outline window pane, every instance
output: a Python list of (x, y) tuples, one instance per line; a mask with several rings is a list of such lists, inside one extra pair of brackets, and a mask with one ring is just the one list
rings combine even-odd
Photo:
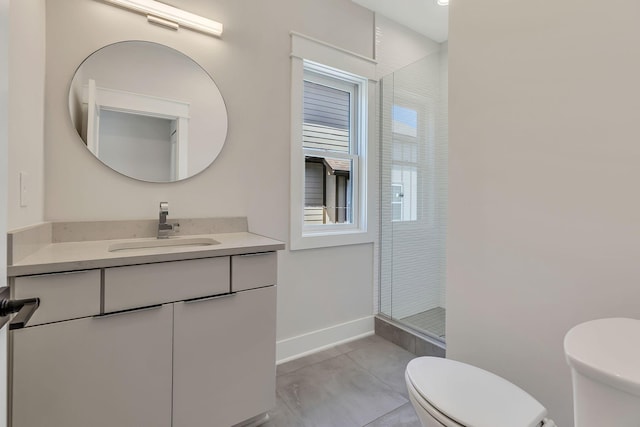
[[(418, 197), (417, 174), (417, 168), (413, 166), (401, 165), (393, 165), (391, 173), (392, 183), (392, 196), (391, 200), (392, 206), (392, 221), (413, 221), (417, 220)], [(394, 216), (397, 209), (396, 204), (400, 204), (399, 213), (399, 217)], [(396, 191), (400, 188), (400, 192)]]
[(350, 92), (308, 81), (304, 81), (304, 93), (303, 148), (350, 152), (350, 127), (351, 99)]
[(391, 148), (392, 152), (392, 161), (403, 162), (418, 163), (418, 146), (417, 142), (394, 141)]
[(418, 115), (416, 110), (415, 110), (397, 105), (393, 105), (392, 110), (392, 129), (394, 133), (413, 137), (417, 137), (417, 119)]
[(305, 164), (305, 206), (324, 206), (324, 182), (325, 168), (322, 162), (307, 161)]
[(402, 204), (404, 196), (402, 184), (392, 184), (392, 194), (391, 198), (392, 210), (392, 221), (402, 221)]
[(304, 224), (329, 224), (352, 223), (353, 209), (352, 199), (353, 189), (353, 163), (351, 159), (347, 159), (324, 157), (314, 157), (306, 156), (305, 161), (305, 191)]

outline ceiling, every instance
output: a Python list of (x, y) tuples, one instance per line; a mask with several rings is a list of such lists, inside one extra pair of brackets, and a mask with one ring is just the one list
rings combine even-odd
[(448, 6), (439, 6), (435, 0), (351, 0), (354, 2), (375, 12), (385, 16), (418, 32), (437, 42), (442, 42), (448, 40)]

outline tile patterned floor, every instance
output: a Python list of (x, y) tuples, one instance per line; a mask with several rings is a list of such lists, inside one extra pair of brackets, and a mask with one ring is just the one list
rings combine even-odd
[(446, 310), (440, 306), (411, 316), (400, 319), (400, 322), (405, 324), (415, 329), (429, 332), (441, 338), (445, 338), (445, 318)]
[(264, 426), (273, 427), (420, 427), (420, 423), (409, 401), (404, 381), (404, 370), (407, 364), (415, 355), (377, 336), (373, 336), (334, 347), (278, 366), (277, 373), (276, 408), (270, 412), (271, 420)]

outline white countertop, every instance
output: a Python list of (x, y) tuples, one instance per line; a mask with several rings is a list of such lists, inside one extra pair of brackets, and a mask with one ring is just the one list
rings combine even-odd
[(280, 250), (285, 248), (284, 243), (270, 238), (247, 232), (176, 236), (169, 239), (174, 240), (200, 238), (211, 238), (220, 243), (209, 246), (180, 246), (133, 249), (123, 251), (109, 252), (109, 246), (119, 243), (137, 241), (155, 241), (155, 238), (122, 239), (91, 241), (53, 243), (46, 245), (7, 268), (9, 277), (110, 267), (183, 260)]

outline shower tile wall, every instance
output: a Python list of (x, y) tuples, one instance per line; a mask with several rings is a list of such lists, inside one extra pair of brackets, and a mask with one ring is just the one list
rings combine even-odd
[(447, 104), (447, 47), (445, 43), (438, 51), (382, 79), (381, 104), (382, 171), (381, 181), (380, 311), (397, 320), (439, 307), (445, 307), (445, 263), (447, 164)]

